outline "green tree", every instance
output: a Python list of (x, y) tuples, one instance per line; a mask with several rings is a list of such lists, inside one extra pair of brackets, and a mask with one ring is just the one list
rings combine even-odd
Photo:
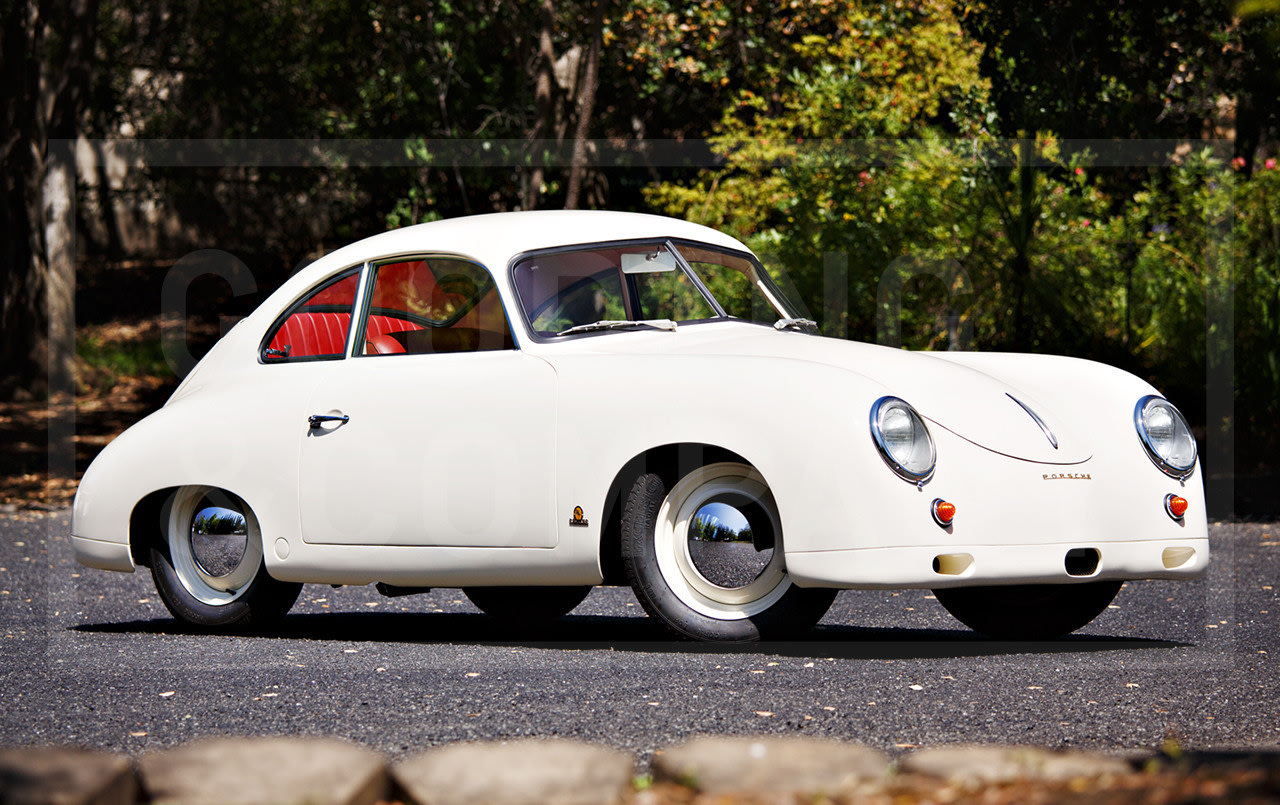
[[(847, 297), (857, 300), (873, 300), (879, 277), (910, 243), (926, 249), (931, 241), (955, 239), (954, 225), (944, 220), (947, 205), (957, 203), (961, 171), (943, 136), (980, 133), (985, 123), (986, 82), (976, 75), (980, 48), (963, 34), (948, 2), (924, 0), (907, 3), (825, 3), (823, 20), (834, 32), (823, 37), (816, 22), (789, 41), (774, 64), (752, 73), (753, 82), (737, 91), (720, 119), (712, 147), (725, 163), (724, 170), (705, 171), (692, 183), (666, 182), (650, 189), (648, 200), (665, 211), (735, 232), (785, 265), (805, 301), (815, 307), (827, 292), (827, 254), (845, 255), (849, 259)], [(827, 331), (874, 337), (867, 327), (876, 319), (868, 307), (849, 316), (842, 310), (823, 311)], [(928, 183), (917, 182), (922, 171), (930, 173)]]

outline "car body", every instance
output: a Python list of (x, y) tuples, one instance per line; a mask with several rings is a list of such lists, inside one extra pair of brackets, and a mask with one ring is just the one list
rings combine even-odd
[(1020, 637), (1060, 634), (1082, 626), (1105, 607), (1125, 579), (1198, 577), (1209, 561), (1203, 485), (1193, 440), (1180, 414), (1145, 381), (1109, 366), (1066, 357), (966, 352), (924, 353), (822, 337), (796, 314), (749, 248), (725, 234), (685, 221), (631, 213), (546, 211), (473, 216), (396, 229), (334, 251), (300, 271), (221, 339), (160, 409), (110, 443), (87, 470), (75, 499), (72, 541), (81, 564), (120, 572), (149, 565), (169, 608), (186, 620), (211, 626), (267, 621), (284, 613), (302, 583), (377, 584), (389, 594), (461, 586), (489, 613), (520, 618), (564, 614), (595, 584), (630, 584), (648, 611), (686, 637), (739, 640), (791, 633), (815, 623), (840, 588), (931, 588), (956, 616), (987, 634)]

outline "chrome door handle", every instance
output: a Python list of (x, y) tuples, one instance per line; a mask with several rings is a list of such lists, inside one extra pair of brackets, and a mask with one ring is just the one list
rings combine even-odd
[(346, 415), (323, 415), (315, 414), (308, 418), (309, 425), (311, 429), (321, 428), (323, 424), (329, 422), (337, 422), (345, 424), (349, 421), (350, 417)]

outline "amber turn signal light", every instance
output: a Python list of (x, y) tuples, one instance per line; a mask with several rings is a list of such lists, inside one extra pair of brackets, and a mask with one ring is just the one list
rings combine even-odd
[(1174, 520), (1182, 520), (1189, 506), (1188, 502), (1185, 498), (1171, 494), (1165, 496), (1164, 505), (1166, 511)]
[(945, 527), (950, 525), (956, 514), (956, 506), (949, 502), (939, 499), (934, 499), (932, 506), (932, 514), (935, 521), (941, 526)]

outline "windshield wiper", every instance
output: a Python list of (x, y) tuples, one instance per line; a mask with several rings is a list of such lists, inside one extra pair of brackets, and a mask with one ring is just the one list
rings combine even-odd
[(595, 331), (617, 329), (624, 329), (634, 327), (647, 327), (674, 332), (677, 328), (676, 322), (668, 319), (656, 319), (652, 320), (604, 320), (572, 327), (556, 333), (556, 337), (572, 334)]
[(818, 329), (817, 323), (812, 320), (804, 318), (783, 318), (776, 321), (773, 325), (775, 329), (780, 331), (790, 329), (808, 330), (817, 333)]

